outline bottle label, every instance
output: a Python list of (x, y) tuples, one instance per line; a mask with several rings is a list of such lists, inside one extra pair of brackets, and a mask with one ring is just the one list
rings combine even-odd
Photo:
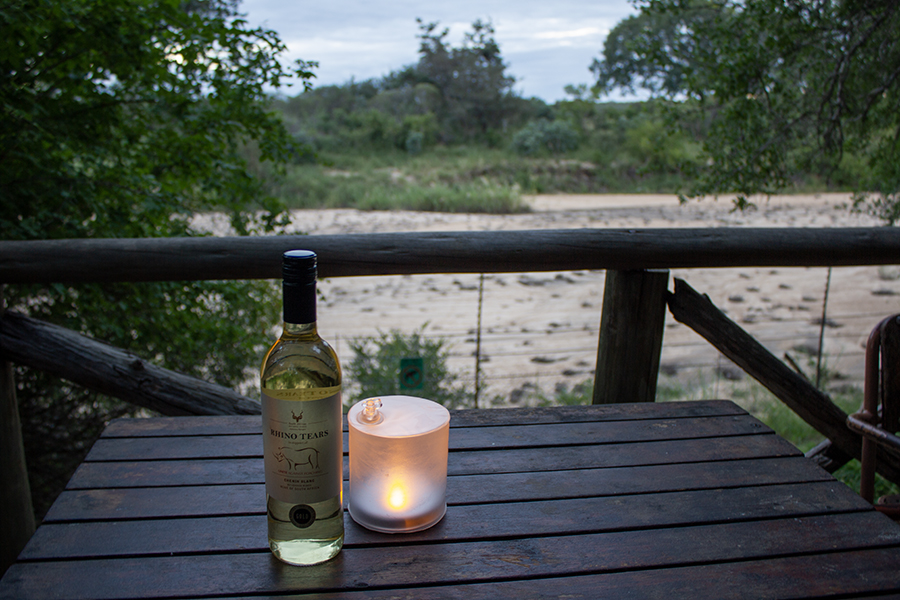
[(265, 483), (267, 494), (276, 500), (294, 504), (314, 504), (341, 494), (343, 471), (341, 416), (341, 386), (328, 388), (294, 389), (283, 390), (263, 389), (262, 395)]

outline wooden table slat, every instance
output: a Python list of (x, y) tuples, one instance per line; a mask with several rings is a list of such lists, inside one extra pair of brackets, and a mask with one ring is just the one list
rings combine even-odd
[[(559, 471), (471, 475), (448, 477), (448, 505), (619, 495), (767, 485), (796, 482), (834, 481), (829, 474), (804, 457), (796, 456), (699, 463)], [(260, 500), (265, 495), (263, 483), (254, 484), (205, 486), (68, 490), (63, 493), (45, 517), (45, 522), (82, 520), (151, 518), (264, 514), (265, 510)], [(344, 495), (346, 500), (349, 486), (345, 480)]]
[[(708, 523), (782, 518), (868, 510), (866, 503), (840, 483), (822, 482), (814, 484), (788, 484), (769, 486), (558, 500), (450, 506), (443, 521), (426, 531), (400, 536), (387, 536), (364, 529), (345, 516), (346, 545), (378, 544), (383, 547), (400, 544), (546, 536), (561, 533), (592, 533)], [(27, 557), (95, 555), (102, 552), (111, 555), (135, 555), (144, 547), (147, 553), (195, 553), (223, 551), (233, 544), (242, 549), (265, 550), (265, 515), (167, 520), (108, 521), (49, 525), (37, 534), (25, 552)], [(827, 509), (821, 505), (822, 498), (827, 499)], [(248, 546), (246, 540), (255, 540), (255, 545)], [(737, 513), (734, 506), (744, 507)]]
[(758, 560), (645, 570), (636, 570), (561, 578), (533, 579), (466, 585), (364, 591), (338, 594), (315, 594), (318, 600), (328, 600), (339, 597), (345, 600), (378, 599), (405, 600), (495, 600), (502, 597), (523, 600), (551, 598), (584, 598), (661, 600), (706, 598), (718, 600), (776, 600), (786, 598), (819, 598), (832, 597), (853, 598), (876, 597), (882, 600), (885, 592), (900, 592), (900, 581), (897, 576), (897, 548), (888, 548), (804, 556), (769, 558)]
[[(845, 515), (770, 522), (755, 522), (642, 531), (419, 546), (412, 553), (405, 547), (381, 548), (348, 548), (335, 560), (313, 568), (293, 569), (280, 564), (264, 550), (255, 553), (103, 559), (63, 562), (19, 563), (11, 578), (34, 586), (37, 579), (73, 581), (66, 589), (66, 598), (138, 598), (179, 593), (185, 595), (278, 593), (301, 585), (311, 591), (395, 588), (413, 581), (420, 587), (471, 582), (542, 578), (566, 575), (566, 591), (571, 593), (570, 580), (586, 576), (600, 584), (606, 580), (596, 575), (641, 569), (644, 577), (654, 581), (654, 571), (668, 567), (683, 571), (672, 583), (683, 586), (685, 569), (713, 566), (734, 576), (761, 571), (786, 576), (783, 564), (770, 569), (748, 562), (775, 554), (782, 562), (828, 545), (833, 551), (817, 557), (824, 565), (838, 553), (867, 554), (879, 570), (864, 577), (871, 591), (900, 590), (894, 562), (894, 581), (885, 581), (884, 565), (875, 558), (884, 555), (878, 548), (898, 549), (900, 534), (888, 539), (876, 539), (864, 532), (878, 526), (884, 517), (870, 513)], [(815, 569), (795, 572), (794, 576), (813, 584), (825, 573)], [(744, 597), (760, 597), (758, 583), (744, 589)], [(25, 579), (35, 568), (45, 572), (44, 576)], [(216, 577), (212, 573), (240, 573), (240, 577)], [(426, 597), (439, 590), (419, 587)], [(830, 586), (847, 583), (829, 576)], [(674, 593), (671, 598), (697, 597)], [(563, 564), (559, 556), (573, 557)], [(547, 581), (535, 584), (546, 590)], [(851, 575), (843, 568), (839, 569), (844, 577)], [(188, 580), (184, 576), (188, 570), (193, 574)], [(722, 536), (730, 542), (722, 547)], [(503, 594), (495, 597), (520, 597)]]
[[(716, 418), (652, 419), (624, 422), (595, 422), (502, 426), (493, 428), (473, 427), (456, 427), (451, 430), (449, 438), (449, 451), (486, 449), (493, 450), (509, 448), (540, 447), (587, 444), (601, 444), (733, 436), (772, 433), (770, 429), (749, 415), (726, 415)], [(108, 461), (258, 457), (262, 457), (262, 437), (257, 433), (252, 435), (179, 436), (167, 438), (166, 443), (161, 445), (155, 437), (100, 438), (91, 449), (85, 460), (89, 462)], [(343, 439), (344, 453), (348, 453), (348, 435), (344, 433)]]
[[(747, 414), (744, 410), (728, 400), (706, 400), (687, 402), (655, 403), (651, 405), (645, 403), (508, 409), (468, 409), (451, 411), (451, 427), (491, 427), (507, 425), (577, 422), (628, 421), (648, 419), (688, 418)], [(103, 433), (102, 437), (167, 437), (183, 435), (236, 435), (261, 433), (261, 417), (256, 415), (223, 418), (219, 416), (197, 417), (166, 417), (150, 419), (123, 418), (112, 421)], [(348, 430), (344, 417), (344, 431)]]
[[(794, 456), (802, 455), (796, 448), (776, 436), (770, 434), (714, 438), (628, 443), (605, 445), (534, 448), (515, 448), (493, 451), (457, 451), (452, 453), (448, 466), (448, 475), (549, 471), (561, 468), (576, 469), (730, 460), (753, 457)], [(86, 462), (79, 466), (66, 489), (82, 489), (112, 487), (247, 484), (265, 482), (261, 458), (240, 458), (207, 460), (201, 459), (104, 462)], [(344, 478), (349, 474), (348, 459), (344, 456)]]

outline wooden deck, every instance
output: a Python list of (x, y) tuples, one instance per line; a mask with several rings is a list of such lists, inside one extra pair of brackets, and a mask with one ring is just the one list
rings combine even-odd
[(273, 558), (267, 547), (260, 425), (258, 416), (121, 419), (110, 424), (13, 567), (0, 582), (0, 598), (162, 598), (304, 596), (358, 598), (665, 598), (900, 597), (900, 526), (874, 511), (857, 495), (728, 400), (453, 412), (451, 422), (447, 515), (436, 527), (415, 534), (389, 535), (365, 531), (346, 516), (346, 547), (335, 560), (313, 567), (289, 567)]

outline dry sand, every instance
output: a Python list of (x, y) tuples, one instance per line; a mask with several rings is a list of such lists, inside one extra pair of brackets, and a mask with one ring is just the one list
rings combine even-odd
[[(870, 218), (849, 213), (847, 194), (777, 196), (744, 213), (733, 212), (730, 199), (696, 201), (682, 206), (673, 195), (549, 195), (527, 198), (533, 212), (515, 215), (442, 214), (399, 211), (304, 210), (294, 213), (295, 230), (316, 234), (418, 231), (465, 231), (585, 228), (670, 227), (795, 227), (870, 226), (879, 224)], [(496, 397), (504, 403), (525, 401), (538, 387), (548, 395), (591, 378), (596, 354), (605, 273), (601, 271), (488, 275), (484, 277), (481, 346), (484, 398)], [(471, 388), (474, 382), (479, 276), (469, 274), (343, 278), (321, 281), (320, 331), (335, 343), (344, 364), (352, 361), (348, 339), (396, 330), (408, 333), (422, 328), (426, 335), (445, 337), (452, 351), (450, 365)], [(788, 351), (804, 369), (814, 374), (815, 366), (801, 350), (815, 351), (818, 345), (828, 268), (740, 268), (674, 270), (671, 275), (686, 280), (781, 358)], [(883, 316), (900, 311), (900, 267), (845, 267), (832, 270), (827, 307), (823, 365), (841, 375), (832, 384), (861, 386), (864, 343), (869, 331)], [(667, 316), (662, 362), (663, 382), (688, 387), (694, 396), (728, 396), (728, 383), (743, 375), (697, 334)]]

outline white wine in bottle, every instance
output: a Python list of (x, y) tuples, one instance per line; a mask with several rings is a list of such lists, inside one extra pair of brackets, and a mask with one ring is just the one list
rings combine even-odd
[(283, 259), (283, 334), (266, 354), (261, 371), (261, 393), (269, 543), (274, 556), (285, 562), (298, 565), (316, 564), (334, 557), (342, 548), (344, 536), (342, 501), (343, 462), (341, 384), (341, 371), (336, 353), (318, 334), (316, 324), (316, 254), (310, 251), (294, 250), (285, 253)]

